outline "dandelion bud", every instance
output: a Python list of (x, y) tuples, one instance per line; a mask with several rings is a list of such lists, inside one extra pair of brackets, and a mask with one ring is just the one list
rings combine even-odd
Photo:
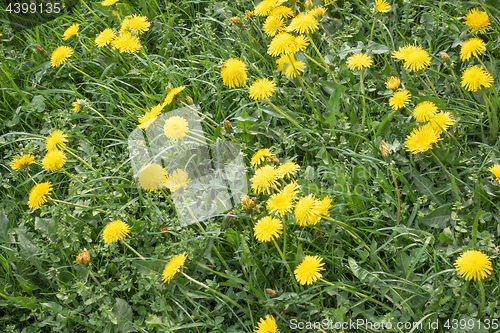
[(383, 157), (387, 157), (388, 156), (392, 153), (390, 149), (386, 143), (384, 142), (386, 141), (381, 141), (379, 145), (379, 148)]
[(234, 214), (237, 214), (233, 211), (228, 212), (224, 217), (224, 219), (225, 219), (230, 222), (234, 220), (236, 215)]
[(247, 19), (253, 17), (254, 15), (253, 11), (247, 10), (245, 12), (245, 19)]
[(44, 51), (44, 50), (41, 46), (37, 44), (36, 46), (35, 44), (35, 50), (40, 53)]
[(229, 120), (224, 120), (223, 124), (222, 125), (224, 129), (228, 130), (232, 129), (232, 125)]
[(241, 19), (237, 16), (233, 17), (230, 18), (231, 23), (236, 24), (240, 24), (242, 23)]
[(82, 251), (81, 249), (79, 254), (78, 254), (74, 263), (85, 264), (89, 263), (90, 259), (90, 256), (86, 248), (85, 247)]
[(242, 199), (241, 203), (242, 209), (247, 210), (249, 210), (255, 207), (255, 198), (250, 199), (248, 196), (246, 196)]
[(304, 4), (306, 10), (308, 10), (312, 9), (313, 5), (312, 1), (310, 0), (306, 0)]
[(280, 163), (279, 159), (275, 156), (271, 156), (269, 157), (270, 159), (273, 163), (278, 164)]
[(160, 230), (160, 235), (165, 237), (169, 235), (168, 234), (167, 227), (160, 227), (159, 232)]
[(84, 99), (77, 99), (76, 101), (72, 103), (73, 109), (74, 112), (76, 113), (80, 112), (83, 108), (85, 106), (86, 102)]
[(190, 96), (186, 96), (186, 103), (190, 105), (193, 104), (193, 100)]
[(440, 55), (442, 60), (446, 62), (448, 62), (450, 60), (449, 55), (445, 52), (441, 52), (439, 53)]
[(400, 80), (399, 78), (395, 76), (388, 77), (385, 83), (387, 88), (391, 90), (395, 90), (399, 88), (400, 84)]
[(272, 290), (274, 289), (266, 288), (265, 291), (268, 296), (272, 297), (276, 296), (276, 291)]

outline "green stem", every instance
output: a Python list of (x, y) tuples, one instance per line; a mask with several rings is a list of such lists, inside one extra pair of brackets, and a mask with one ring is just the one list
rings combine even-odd
[[(432, 90), (428, 85), (422, 78), (419, 74), (418, 71), (414, 72), (418, 75), (417, 76), (424, 85), (428, 90)], [(411, 76), (411, 74), (407, 72), (408, 76), (412, 77)]]
[(335, 77), (331, 71), (328, 64), (326, 62), (321, 53), (318, 49), (313, 40), (312, 37), (309, 37), (311, 44), (315, 50), (320, 59), (323, 63), (329, 74), (332, 78), (335, 83), (337, 83), (337, 81)]
[(243, 307), (225, 295), (202, 283), (192, 278), (183, 272), (181, 271), (180, 273), (189, 280), (194, 283), (217, 295), (222, 298), (229, 303), (235, 306), (240, 310), (243, 311)]
[(376, 20), (376, 18), (374, 18), (371, 30), (370, 36), (370, 40), (372, 40), (373, 36), (374, 28)]
[(479, 310), (478, 314), (478, 318), (480, 318), (482, 315), (483, 311), (485, 308), (486, 307), (485, 292), (483, 284), (481, 280), (478, 280), (477, 282), (479, 286), (481, 298), (481, 302), (482, 306)]
[(308, 60), (312, 62), (317, 66), (325, 70), (326, 71), (328, 70), (321, 64), (316, 61), (311, 57), (305, 53), (302, 54), (308, 59)]
[[(496, 139), (498, 131), (498, 120), (496, 112), (491, 102), (485, 92), (482, 89), (480, 90), (484, 97), (485, 101), (485, 106), (487, 111), (488, 117), (490, 124), (490, 136), (493, 143), (497, 140)], [(491, 110), (490, 108), (491, 105)]]
[(361, 127), (364, 128), (364, 126), (366, 115), (366, 107), (365, 96), (363, 78), (363, 74), (362, 76), (363, 70), (361, 70), (360, 73), (360, 87), (362, 98), (362, 110), (363, 108), (362, 116), (362, 120)]
[(122, 139), (126, 140), (125, 136), (106, 118), (100, 113), (92, 107), (88, 106), (89, 108), (90, 109), (97, 114), (111, 126), (122, 138)]
[(272, 240), (280, 256), (284, 263), (286, 268), (290, 275), (294, 286), (294, 288), (297, 294), (299, 293), (299, 288), (297, 282), (293, 273), (283, 253), (276, 242), (277, 241), (273, 238)]
[(87, 206), (76, 204), (64, 201), (51, 198), (49, 198), (49, 200), (55, 202), (70, 205), (81, 208), (89, 209), (97, 211), (101, 213), (106, 213), (106, 211), (96, 208), (94, 208)]
[(61, 168), (62, 171), (71, 178), (80, 184), (83, 185), (83, 182), (82, 182), (68, 172), (63, 168)]
[(479, 210), (476, 215), (475, 219), (473, 223), (472, 232), (471, 237), (472, 235), (472, 247), (475, 248), (476, 248), (477, 238), (478, 222), (480, 217), (482, 213), (482, 209), (479, 209)]
[[(460, 82), (457, 78), (453, 68), (451, 67), (450, 66), (450, 71), (452, 75), (456, 82)], [(459, 86), (458, 88), (455, 84), (455, 86), (457, 89), (462, 99), (464, 99), (465, 98), (462, 92), (462, 90)]]
[(133, 248), (127, 243), (122, 239), (119, 240), (135, 254), (140, 258), (143, 260), (147, 260)]
[(101, 288), (103, 288), (102, 286), (91, 271), (89, 267), (88, 270), (88, 271), (91, 277), (97, 285)]
[(397, 214), (396, 225), (400, 224), (399, 223), (401, 207), (400, 195), (398, 187), (396, 178), (392, 169), (392, 167), (393, 166), (389, 165), (390, 170), (393, 180), (396, 192), (397, 198), (397, 203), (398, 205), (397, 210)]
[(424, 74), (428, 81), (431, 88), (435, 95), (436, 94), (437, 96), (437, 93), (430, 79), (424, 70)]
[(84, 164), (93, 171), (96, 172), (97, 172), (96, 170), (85, 161), (77, 155), (71, 151), (68, 147), (65, 147), (65, 151), (66, 151), (74, 157), (76, 158)]
[(68, 62), (69, 66), (73, 68), (73, 69), (77, 71), (81, 74), (87, 77), (96, 82), (99, 82), (99, 80), (98, 80), (86, 73), (76, 67), (70, 62)]

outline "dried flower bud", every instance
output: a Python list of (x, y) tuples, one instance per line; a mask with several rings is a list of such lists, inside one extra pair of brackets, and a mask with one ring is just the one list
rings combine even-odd
[(392, 153), (390, 149), (386, 143), (384, 142), (386, 141), (381, 141), (379, 144), (379, 148), (383, 157), (387, 157), (388, 156)]
[(193, 100), (190, 96), (186, 96), (186, 103), (190, 105), (193, 104)]
[(276, 164), (279, 164), (280, 163), (279, 159), (275, 156), (270, 156), (269, 159)]
[(160, 235), (165, 237), (169, 235), (168, 234), (167, 227), (160, 227), (159, 232), (160, 230)]
[(223, 128), (227, 130), (232, 129), (232, 125), (229, 120), (224, 120), (223, 125), (222, 123)]
[(306, 10), (308, 10), (312, 9), (313, 5), (312, 1), (310, 0), (306, 0), (304, 4)]
[(247, 10), (245, 12), (245, 19), (247, 19), (253, 17), (254, 15), (253, 11)]
[(322, 238), (323, 236), (323, 232), (320, 230), (316, 228), (315, 227), (314, 232), (315, 236), (318, 238)]
[(237, 16), (233, 17), (230, 18), (231, 23), (236, 24), (240, 24), (242, 23), (241, 19)]
[(448, 62), (450, 60), (449, 55), (445, 52), (441, 52), (439, 53), (440, 55), (442, 60)]
[(248, 196), (246, 196), (242, 199), (241, 203), (242, 209), (247, 210), (249, 210), (255, 207), (255, 198), (250, 199)]
[(90, 256), (86, 248), (85, 247), (82, 251), (81, 249), (79, 254), (78, 254), (74, 263), (85, 264), (89, 263), (90, 259)]
[(35, 44), (35, 50), (38, 52), (43, 52), (44, 50), (41, 46), (37, 44), (36, 46)]
[(276, 295), (276, 291), (272, 290), (274, 289), (266, 288), (265, 291), (267, 295), (271, 297), (275, 297)]
[(224, 218), (230, 222), (234, 220), (236, 215), (234, 214), (237, 214), (233, 211), (229, 211), (231, 212), (227, 212), (229, 213), (225, 215)]

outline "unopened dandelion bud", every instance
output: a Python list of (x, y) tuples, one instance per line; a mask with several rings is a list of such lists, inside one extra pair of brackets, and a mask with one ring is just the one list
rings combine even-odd
[(234, 220), (236, 215), (234, 214), (237, 214), (233, 211), (228, 212), (224, 217), (224, 219), (225, 219), (230, 222)]
[(279, 159), (275, 156), (271, 156), (270, 159), (270, 160), (276, 164), (279, 164), (280, 163)]
[(272, 290), (274, 289), (266, 288), (265, 291), (267, 295), (271, 297), (275, 297), (276, 295), (276, 291)]
[(44, 50), (41, 46), (37, 44), (36, 46), (35, 44), (35, 50), (40, 53), (44, 51)]
[(190, 105), (193, 104), (193, 100), (190, 96), (186, 96), (186, 103)]
[(79, 251), (81, 252), (77, 255), (75, 262), (74, 260), (74, 263), (82, 264), (85, 264), (89, 263), (90, 259), (90, 256), (86, 248), (83, 249)]
[(222, 125), (225, 130), (229, 130), (232, 129), (232, 125), (229, 120), (224, 120), (224, 121)]
[(160, 230), (160, 235), (165, 237), (168, 236), (168, 232), (167, 229), (168, 231), (167, 227), (160, 227), (159, 232)]
[(386, 143), (384, 142), (386, 141), (381, 141), (379, 145), (379, 148), (383, 157), (387, 157), (388, 156), (392, 153), (390, 149)]
[(450, 59), (448, 54), (445, 52), (441, 52), (439, 53), (442, 60), (446, 62), (449, 62)]
[(245, 12), (245, 19), (247, 19), (253, 17), (254, 15), (253, 11), (247, 10)]
[(241, 203), (242, 209), (245, 210), (249, 210), (255, 207), (255, 198), (250, 199), (248, 196), (246, 196), (242, 199)]
[(242, 23), (241, 19), (237, 16), (233, 17), (230, 18), (231, 23), (236, 24), (240, 24)]
[(304, 4), (306, 10), (308, 10), (312, 9), (313, 5), (312, 1), (310, 0), (306, 0)]

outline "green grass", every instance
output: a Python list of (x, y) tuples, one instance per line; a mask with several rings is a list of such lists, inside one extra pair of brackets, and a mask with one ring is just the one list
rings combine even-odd
[[(300, 78), (289, 79), (276, 70), (276, 58), (266, 54), (271, 39), (261, 29), (266, 17), (245, 18), (245, 12), (258, 5), (249, 1), (124, 1), (108, 9), (97, 2), (81, 2), (73, 12), (43, 25), (14, 34), (6, 23), (0, 27), (0, 256), (0, 330), (7, 332), (253, 332), (260, 319), (272, 314), (281, 332), (319, 330), (295, 330), (291, 323), (358, 320), (393, 323), (393, 329), (360, 328), (344, 332), (409, 332), (413, 329), (395, 327), (397, 323), (423, 322), (423, 328), (412, 332), (493, 332), (500, 313), (498, 290), (499, 183), (487, 169), (500, 161), (496, 114), (500, 107), (500, 13), (494, 1), (392, 1), (389, 13), (374, 13), (373, 2), (340, 0), (328, 6), (317, 31), (310, 35), (313, 44), (296, 57), (307, 65)], [(182, 228), (169, 191), (145, 191), (136, 185), (130, 161), (127, 138), (137, 127), (139, 117), (165, 99), (167, 87), (187, 86), (161, 113), (166, 114), (186, 104), (188, 95), (200, 109), (202, 127), (208, 139), (234, 142), (242, 149), (249, 179), (255, 174), (249, 160), (258, 149), (271, 148), (280, 162), (293, 161), (302, 167), (295, 178), (301, 187), (299, 196), (332, 197), (329, 215), (313, 226), (300, 227), (292, 213), (283, 218), (284, 231), (275, 244), (258, 242), (252, 233), (256, 221), (267, 215), (266, 202), (270, 195), (248, 193), (257, 200), (255, 209), (246, 212), (238, 203), (232, 210), (234, 217), (219, 216)], [(414, 106), (428, 99), (457, 120), (430, 150), (415, 155), (406, 150), (405, 139), (419, 124), (411, 117)], [(93, 42), (98, 33), (109, 26), (118, 32), (121, 19), (133, 13), (147, 16), (151, 28), (139, 37), (143, 48), (135, 54), (123, 54), (109, 47), (97, 48)], [(268, 103), (249, 99), (246, 85), (231, 89), (223, 85), (219, 67), (229, 58), (238, 58), (247, 65), (247, 87), (260, 78), (273, 79), (277, 88)], [(490, 276), (478, 283), (458, 276), (453, 265), (460, 254), (472, 248), (488, 255), (494, 266)], [(48, 173), (41, 166), (47, 134), (59, 129), (68, 135), (65, 170)], [(417, 74), (408, 72), (391, 54), (406, 44), (420, 45), (431, 55), (431, 64)], [(290, 274), (306, 255), (323, 257), (322, 279), (302, 287)], [(461, 87), (461, 73), (472, 65), (485, 66), (494, 79), (492, 87), (472, 93)], [(384, 87), (387, 76), (398, 76), (413, 98), (405, 108), (395, 111), (387, 103), (393, 92)], [(124, 241), (146, 259), (142, 259), (121, 242), (106, 244), (101, 237), (104, 226), (115, 219), (125, 221), (132, 229)], [(462, 16), (476, 6), (489, 14), (492, 28), (482, 35), (468, 31)], [(52, 199), (35, 210), (28, 209), (28, 194), (35, 183), (53, 182)], [(487, 42), (485, 54), (462, 63), (459, 56), (461, 43), (475, 35)], [(171, 258), (184, 252), (188, 255), (183, 271), (164, 284), (160, 274)], [(375, 63), (361, 72), (348, 69), (345, 59), (357, 52), (369, 53)], [(49, 64), (52, 51), (63, 44), (76, 50), (68, 62), (56, 69)], [(35, 155), (36, 164), (18, 171), (10, 169), (12, 158), (29, 153)], [(63, 42), (62, 34), (72, 23), (80, 23), (79, 35)], [(86, 247), (92, 259), (88, 265), (74, 263), (77, 253)], [(81, 98), (89, 104), (76, 114), (71, 104)], [(284, 3), (297, 13), (305, 10), (302, 1)], [(393, 154), (384, 158), (378, 146), (384, 140)], [(222, 129), (224, 119), (232, 122), (232, 131)], [(230, 18), (239, 15), (244, 25), (232, 24)], [(439, 52), (446, 52), (451, 60), (443, 61)], [(167, 236), (159, 228), (167, 227)]]

